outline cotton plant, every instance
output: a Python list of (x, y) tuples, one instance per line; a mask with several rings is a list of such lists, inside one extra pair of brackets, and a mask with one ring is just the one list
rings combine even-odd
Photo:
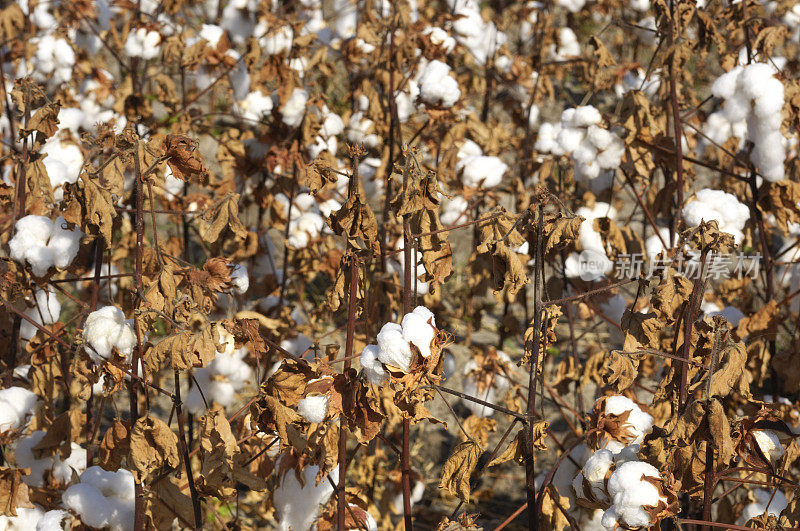
[[(716, 97), (724, 100), (723, 115), (726, 121), (730, 123), (732, 134), (737, 124), (746, 123), (747, 137), (754, 144), (749, 158), (764, 179), (771, 182), (783, 180), (785, 175), (784, 162), (786, 155), (786, 140), (781, 132), (782, 112), (784, 101), (784, 87), (782, 82), (774, 76), (776, 72), (775, 67), (767, 63), (755, 63), (747, 65), (738, 66), (718, 78), (711, 87), (712, 94)], [(724, 135), (719, 134), (718, 139)]]
[(133, 475), (129, 470), (121, 469), (114, 471), (107, 471), (98, 466), (91, 466), (80, 474), (79, 482), (73, 484), (65, 490), (62, 496), (62, 505), (76, 514), (85, 525), (94, 528), (108, 528), (120, 530), (133, 529), (134, 521), (135, 488)]
[(64, 218), (59, 216), (54, 222), (47, 217), (35, 215), (29, 215), (19, 219), (15, 225), (15, 234), (9, 242), (10, 256), (21, 263), (30, 265), (32, 273), (39, 277), (44, 277), (52, 266), (64, 270), (69, 267), (77, 255), (83, 235), (82, 231), (76, 227), (69, 229)]
[(614, 130), (605, 129), (602, 125), (602, 116), (595, 107), (588, 105), (567, 109), (561, 113), (561, 121), (555, 124), (544, 123), (540, 126), (535, 147), (537, 151), (558, 156), (569, 155), (574, 163), (574, 173), (576, 181), (584, 183), (596, 194), (611, 187), (625, 151), (625, 145), (621, 136)]
[(732, 235), (736, 244), (741, 243), (744, 236), (743, 229), (750, 216), (750, 211), (748, 207), (740, 202), (734, 195), (723, 191), (705, 188), (696, 192), (693, 198), (682, 208), (682, 215), (683, 219), (689, 227), (699, 226), (701, 222), (717, 221), (719, 230)]
[(190, 389), (185, 400), (186, 410), (194, 414), (202, 414), (206, 409), (206, 403), (210, 408), (214, 403), (226, 408), (235, 404), (238, 396), (248, 384), (252, 384), (255, 380), (253, 370), (245, 359), (248, 350), (244, 347), (236, 349), (234, 337), (222, 327), (217, 327), (220, 335), (220, 343), (225, 346), (223, 351), (216, 353), (215, 357), (204, 367), (198, 368), (193, 371), (193, 379), (195, 383)]

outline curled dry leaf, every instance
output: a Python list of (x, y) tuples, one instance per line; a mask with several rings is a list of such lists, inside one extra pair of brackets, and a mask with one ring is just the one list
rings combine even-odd
[(478, 460), (482, 452), (482, 448), (476, 443), (472, 441), (467, 441), (459, 444), (455, 449), (444, 465), (439, 486), (442, 489), (446, 489), (453, 495), (465, 502), (469, 501), (470, 494), (471, 490), (470, 485), (470, 478), (478, 463)]

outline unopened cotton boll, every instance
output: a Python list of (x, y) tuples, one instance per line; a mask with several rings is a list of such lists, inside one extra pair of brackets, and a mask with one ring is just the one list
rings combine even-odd
[(306, 90), (299, 88), (295, 88), (288, 99), (280, 109), (283, 123), (290, 127), (298, 127), (302, 121), (305, 114), (305, 108), (309, 96)]
[(309, 396), (301, 399), (298, 404), (298, 413), (306, 420), (311, 423), (319, 423), (323, 422), (327, 414), (329, 398), (327, 395), (318, 395), (314, 396)]
[(158, 31), (153, 30), (149, 30), (143, 27), (135, 29), (129, 33), (124, 47), (125, 53), (130, 57), (139, 57), (146, 60), (152, 59), (158, 56), (160, 52), (160, 47), (161, 37)]
[(375, 385), (382, 385), (388, 379), (388, 375), (378, 357), (380, 350), (377, 345), (367, 345), (363, 350), (359, 358), (362, 368), (362, 372), (370, 384)]
[(39, 400), (37, 395), (30, 391), (21, 387), (14, 387), (0, 389), (0, 434), (13, 430), (16, 430), (26, 425), (30, 417), (34, 415)]
[(130, 363), (133, 351), (137, 341), (132, 319), (126, 319), (121, 309), (114, 306), (106, 306), (89, 314), (84, 325), (83, 338), (88, 345), (85, 349), (89, 356), (97, 363), (110, 359), (114, 348), (125, 358), (126, 362)]
[(451, 107), (457, 102), (461, 95), (457, 80), (450, 76), (451, 68), (446, 64), (437, 60), (428, 63), (419, 80), (420, 96), (424, 102), (433, 105), (444, 107)]
[(392, 323), (385, 323), (377, 336), (377, 342), (379, 350), (378, 359), (383, 363), (389, 366), (395, 367), (405, 372), (408, 372), (411, 359), (411, 350), (408, 342), (403, 336), (403, 329), (400, 324)]

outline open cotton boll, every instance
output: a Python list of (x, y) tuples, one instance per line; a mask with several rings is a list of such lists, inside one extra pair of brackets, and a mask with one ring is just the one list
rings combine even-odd
[(443, 199), (442, 208), (440, 215), (440, 220), (443, 225), (447, 226), (455, 224), (459, 220), (463, 220), (468, 207), (468, 202), (462, 195), (458, 195), (450, 199)]
[(420, 96), (423, 101), (428, 104), (444, 107), (451, 107), (457, 102), (461, 95), (457, 80), (450, 76), (451, 68), (446, 64), (437, 60), (428, 63), (425, 69), (419, 79)]
[(778, 462), (784, 453), (783, 447), (776, 433), (770, 430), (755, 430), (751, 432), (762, 453), (774, 464)]
[(653, 417), (647, 413), (641, 410), (639, 406), (629, 398), (621, 395), (614, 395), (606, 398), (605, 403), (605, 414), (620, 415), (629, 411), (627, 422), (633, 429), (635, 438), (627, 444), (640, 444), (647, 433), (652, 429), (653, 423)]
[(47, 246), (53, 253), (54, 265), (58, 268), (63, 269), (68, 267), (74, 259), (77, 254), (80, 247), (80, 242), (83, 235), (82, 231), (76, 227), (75, 229), (71, 230), (66, 227), (66, 222), (63, 217), (59, 216), (53, 224), (53, 230)]
[(135, 488), (133, 475), (128, 470), (120, 469), (115, 472), (103, 470), (100, 466), (91, 466), (80, 475), (80, 483), (73, 484), (62, 494), (62, 504), (67, 508), (77, 513), (83, 523), (91, 527), (102, 528), (107, 526), (114, 530), (132, 530), (134, 523), (134, 497)]
[(606, 512), (601, 523), (613, 529), (615, 522), (633, 528), (644, 528), (653, 524), (651, 514), (643, 507), (658, 505), (662, 500), (665, 504), (667, 499), (661, 497), (657, 488), (652, 483), (642, 478), (647, 477), (659, 479), (660, 475), (658, 470), (648, 463), (639, 461), (630, 461), (619, 465), (608, 480), (608, 492), (614, 504)]
[(609, 450), (601, 449), (595, 452), (586, 462), (580, 472), (573, 481), (572, 486), (579, 500), (585, 498), (587, 494), (584, 488), (584, 479), (590, 488), (592, 497), (599, 503), (606, 503), (611, 502), (605, 489), (605, 479), (607, 474), (614, 462), (614, 456)]
[(395, 367), (405, 372), (408, 372), (411, 359), (411, 350), (408, 342), (403, 336), (403, 329), (401, 325), (396, 323), (385, 323), (376, 337), (379, 350), (378, 355), (378, 359), (383, 363), (390, 366)]
[(219, 328), (221, 343), (225, 345), (224, 351), (216, 354), (214, 359), (205, 366), (194, 371), (194, 378), (197, 384), (190, 388), (185, 401), (187, 410), (194, 414), (205, 412), (206, 401), (210, 407), (215, 403), (223, 407), (229, 407), (235, 403), (237, 394), (243, 390), (246, 385), (254, 380), (252, 367), (244, 359), (247, 354), (247, 348), (235, 349), (235, 339), (226, 330)]
[[(24, 311), (26, 316), (40, 325), (51, 324), (57, 322), (60, 316), (61, 305), (56, 296), (54, 291), (48, 291), (37, 289), (35, 296), (35, 306)], [(26, 320), (23, 320), (20, 325), (19, 338), (26, 340), (31, 339), (36, 333), (38, 329), (33, 324)]]
[(35, 414), (35, 410), (38, 404), (38, 396), (30, 391), (21, 387), (9, 387), (5, 389), (0, 389), (0, 434), (4, 433), (11, 430), (16, 430), (26, 425), (30, 417)]
[(464, 158), (458, 163), (462, 170), (462, 181), (467, 187), (476, 188), (480, 186), (484, 188), (491, 188), (497, 186), (502, 180), (503, 176), (509, 167), (497, 157), (491, 156), (474, 156)]
[(130, 32), (125, 43), (124, 50), (128, 57), (139, 57), (147, 60), (152, 59), (158, 56), (160, 52), (160, 47), (161, 37), (158, 31), (152, 30), (142, 27)]
[(310, 423), (319, 423), (323, 422), (327, 414), (328, 409), (329, 397), (326, 395), (318, 395), (314, 396), (309, 396), (301, 399), (297, 405), (298, 413)]
[(419, 350), (421, 355), (426, 358), (430, 356), (431, 352), (431, 344), (436, 334), (435, 330), (428, 322), (429, 317), (416, 312), (411, 312), (404, 316), (402, 322), (402, 331), (403, 339), (409, 343), (415, 345)]
[(581, 127), (586, 127), (600, 123), (602, 121), (602, 117), (599, 111), (594, 106), (588, 105), (586, 106), (580, 106), (573, 109), (568, 109), (562, 112), (562, 123), (567, 126), (576, 128)]
[(439, 27), (429, 26), (423, 30), (422, 34), (428, 36), (432, 44), (439, 47), (445, 54), (450, 53), (454, 48), (456, 43), (454, 38), (449, 35), (446, 30)]
[(63, 461), (59, 454), (49, 455), (39, 458), (33, 455), (33, 448), (41, 442), (45, 435), (46, 431), (35, 431), (26, 437), (19, 440), (14, 449), (14, 457), (17, 467), (30, 469), (30, 475), (23, 477), (23, 481), (30, 486), (40, 487), (44, 486), (44, 476), (49, 470), (56, 482), (66, 484), (70, 482), (73, 472), (80, 474), (86, 469), (87, 459), (87, 454), (85, 449), (75, 443), (71, 443), (71, 452), (69, 457)]
[(62, 217), (57, 218), (56, 222), (52, 222), (47, 217), (30, 215), (22, 218), (15, 223), (15, 235), (9, 242), (10, 254), (12, 258), (21, 262), (27, 262), (35, 276), (44, 276), (50, 267), (55, 266), (65, 268), (69, 266), (77, 254), (83, 234), (77, 227), (72, 230), (65, 228), (66, 222)]
[(271, 113), (273, 108), (273, 101), (271, 95), (264, 94), (261, 90), (256, 90), (248, 93), (243, 100), (239, 101), (236, 107), (243, 119), (255, 122), (260, 122), (263, 118)]
[(249, 280), (248, 271), (245, 266), (238, 264), (234, 264), (234, 267), (230, 274), (231, 282), (236, 292), (242, 296), (249, 288)]
[(737, 521), (737, 525), (744, 525), (751, 519), (766, 513), (778, 517), (783, 510), (789, 505), (785, 495), (782, 491), (777, 490), (773, 493), (769, 490), (758, 488), (752, 492), (755, 501), (745, 506), (741, 515)]
[(305, 114), (305, 109), (309, 96), (306, 90), (296, 87), (287, 100), (280, 108), (283, 123), (290, 127), (298, 127), (301, 123)]
[(362, 368), (362, 372), (370, 384), (375, 385), (382, 385), (388, 378), (388, 374), (385, 370), (382, 364), (378, 359), (378, 355), (380, 351), (378, 345), (367, 345), (363, 350), (359, 358)]
[(748, 207), (738, 201), (736, 197), (720, 190), (704, 189), (697, 192), (694, 200), (685, 205), (682, 211), (682, 216), (685, 222), (691, 227), (697, 226), (703, 221), (717, 220), (720, 230), (733, 235), (736, 243), (740, 243), (743, 237), (742, 231), (750, 215)]
[(37, 531), (59, 531), (63, 530), (62, 523), (65, 519), (70, 518), (70, 514), (64, 510), (56, 509), (58, 510), (51, 510), (46, 512), (37, 523), (35, 529)]
[(291, 27), (287, 25), (276, 29), (270, 30), (268, 34), (266, 31), (266, 24), (262, 22), (256, 27), (255, 32), (258, 37), (258, 41), (262, 48), (263, 52), (267, 55), (275, 55), (285, 53), (291, 49), (293, 37), (293, 32)]
[[(283, 474), (273, 493), (273, 499), (278, 519), (277, 530), (282, 531), (290, 531), (309, 530), (319, 515), (320, 505), (325, 504), (333, 493), (333, 488), (328, 480), (324, 479), (317, 484), (316, 476), (319, 471), (319, 467), (315, 465), (309, 465), (302, 471), (303, 485), (298, 480), (294, 471), (290, 470)], [(337, 465), (329, 474), (334, 483), (338, 481), (339, 470)]]
[(137, 341), (132, 319), (126, 319), (124, 314), (120, 308), (113, 306), (106, 306), (89, 314), (83, 327), (83, 338), (88, 345), (85, 349), (89, 356), (97, 363), (102, 363), (105, 359), (110, 359), (114, 347), (125, 359), (129, 364)]
[(9, 531), (29, 531), (37, 529), (38, 524), (45, 514), (43, 509), (36, 504), (33, 508), (15, 507), (16, 516), (10, 516), (0, 515), (0, 530)]

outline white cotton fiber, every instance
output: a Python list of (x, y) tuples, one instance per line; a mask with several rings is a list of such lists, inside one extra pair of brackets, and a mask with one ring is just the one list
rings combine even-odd
[(234, 287), (235, 292), (241, 295), (245, 294), (249, 288), (249, 280), (248, 271), (245, 266), (238, 264), (234, 264), (234, 267), (230, 274), (231, 282)]
[(114, 306), (106, 306), (89, 314), (84, 324), (83, 337), (88, 346), (84, 349), (96, 363), (101, 363), (105, 360), (111, 358), (113, 348), (116, 348), (129, 364), (137, 341), (132, 319), (126, 319), (121, 309)]
[[(282, 477), (273, 494), (273, 500), (278, 518), (278, 531), (286, 531), (309, 530), (319, 514), (320, 505), (325, 504), (333, 493), (333, 488), (327, 478), (323, 478), (317, 485), (316, 478), (319, 468), (315, 465), (309, 465), (302, 472), (304, 484), (299, 483), (293, 470), (287, 471)], [(334, 482), (338, 482), (338, 466), (328, 474)]]
[(788, 503), (786, 496), (782, 491), (778, 490), (774, 491), (774, 497), (771, 490), (756, 488), (752, 493), (755, 499), (755, 501), (745, 506), (741, 515), (737, 521), (737, 525), (745, 525), (751, 519), (766, 513), (777, 517), (787, 507)]
[(451, 70), (448, 65), (438, 60), (435, 60), (428, 63), (418, 81), (421, 99), (426, 103), (443, 107), (451, 107), (457, 102), (461, 95), (457, 80), (449, 75)]
[(319, 423), (323, 422), (327, 414), (329, 399), (327, 395), (318, 395), (314, 396), (309, 396), (300, 400), (297, 407), (299, 414), (306, 420), (311, 423)]
[(378, 359), (384, 364), (398, 368), (405, 372), (408, 372), (411, 359), (411, 352), (408, 341), (404, 339), (402, 325), (394, 323), (385, 323), (377, 336), (377, 342), (379, 349)]
[(751, 432), (754, 437), (757, 444), (762, 452), (773, 464), (777, 464), (784, 452), (783, 447), (776, 433), (770, 430), (755, 430)]
[[(48, 291), (37, 289), (35, 295), (35, 304), (33, 308), (29, 308), (25, 310), (24, 315), (40, 325), (51, 324), (57, 322), (60, 316), (61, 309), (61, 305), (54, 291)], [(31, 339), (39, 329), (27, 320), (22, 320), (20, 325), (19, 338), (26, 340)]]
[(12, 430), (16, 430), (26, 425), (29, 418), (35, 414), (35, 409), (38, 403), (38, 396), (30, 391), (21, 387), (9, 387), (5, 389), (0, 389), (0, 434)]
[(431, 353), (431, 344), (435, 336), (435, 329), (427, 322), (427, 318), (417, 313), (412, 312), (405, 315), (402, 321), (402, 329), (403, 339), (417, 347), (423, 357), (429, 357)]
[(280, 109), (283, 123), (290, 127), (298, 127), (302, 121), (305, 114), (305, 109), (309, 96), (306, 90), (299, 88), (295, 88), (290, 96)]
[(56, 266), (63, 269), (69, 266), (77, 254), (83, 234), (77, 227), (73, 230), (66, 230), (64, 217), (58, 217), (55, 223), (43, 216), (28, 215), (22, 218), (15, 223), (15, 236), (9, 241), (10, 257), (18, 261), (30, 264), (32, 272), (37, 276), (44, 276), (50, 267)]
[(740, 243), (743, 237), (742, 231), (751, 213), (747, 206), (739, 202), (737, 198), (731, 194), (718, 190), (704, 189), (696, 192), (696, 199), (685, 205), (682, 211), (683, 220), (691, 227), (697, 226), (703, 221), (717, 220), (720, 230), (733, 235), (736, 243)]
[(378, 355), (380, 351), (378, 345), (367, 345), (363, 350), (360, 358), (360, 362), (362, 367), (362, 371), (368, 382), (373, 385), (381, 385), (388, 377), (388, 375), (383, 367), (382, 363), (378, 359)]
[[(226, 345), (224, 351), (216, 354), (214, 359), (204, 367), (199, 368), (194, 371), (194, 380), (196, 384), (191, 387), (186, 397), (185, 403), (187, 410), (194, 414), (202, 414), (205, 410), (204, 397), (209, 406), (215, 403), (223, 407), (228, 407), (234, 404), (238, 393), (242, 391), (247, 384), (254, 381), (253, 370), (245, 359), (248, 350), (244, 347), (239, 349), (235, 349), (235, 341), (232, 335), (219, 326), (220, 343)], [(303, 353), (299, 350), (298, 355)]]

